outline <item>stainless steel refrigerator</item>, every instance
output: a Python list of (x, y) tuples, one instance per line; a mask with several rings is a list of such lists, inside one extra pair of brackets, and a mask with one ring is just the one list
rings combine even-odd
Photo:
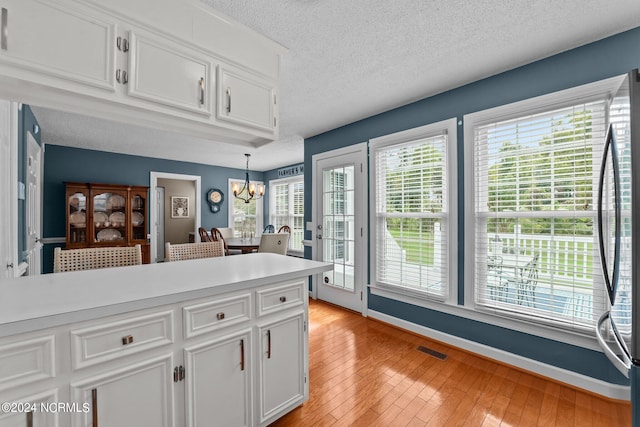
[(640, 76), (637, 69), (627, 74), (618, 91), (611, 101), (609, 112), (610, 125), (606, 137), (598, 184), (598, 230), (600, 258), (611, 309), (604, 313), (597, 322), (596, 330), (598, 341), (606, 355), (618, 370), (631, 380), (632, 425), (640, 427), (640, 311), (640, 225)]

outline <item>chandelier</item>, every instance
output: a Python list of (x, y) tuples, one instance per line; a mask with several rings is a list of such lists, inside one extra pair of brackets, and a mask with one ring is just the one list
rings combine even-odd
[[(232, 188), (233, 193), (235, 197), (248, 203), (253, 199), (257, 199), (261, 198), (264, 194), (265, 189), (263, 185), (258, 185), (250, 183), (249, 176), (249, 162), (250, 154), (245, 154), (246, 158), (246, 164), (245, 181), (243, 186), (240, 190), (237, 182), (233, 183)], [(258, 194), (256, 197), (256, 186)]]

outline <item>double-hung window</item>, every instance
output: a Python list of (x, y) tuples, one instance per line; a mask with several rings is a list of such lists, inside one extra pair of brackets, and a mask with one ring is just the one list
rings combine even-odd
[(466, 208), (466, 255), (467, 295), (471, 295), (476, 308), (508, 316), (579, 331), (591, 331), (597, 316), (605, 307), (604, 287), (600, 271), (596, 238), (596, 203), (599, 169), (607, 126), (611, 82), (593, 84), (465, 116)]
[[(247, 203), (240, 199), (233, 197), (233, 183), (237, 183), (240, 189), (244, 185), (244, 181), (239, 180), (229, 179), (228, 195), (230, 195), (229, 210), (229, 227), (233, 228), (234, 233), (234, 237), (247, 237), (258, 236), (262, 231), (262, 226), (263, 198), (252, 199)], [(262, 185), (262, 183), (251, 181), (251, 184)]]
[(298, 252), (302, 253), (303, 247), (302, 241), (304, 237), (304, 180), (303, 176), (298, 176), (292, 178), (270, 181), (269, 186), (270, 199), (269, 208), (269, 219), (276, 231), (285, 225), (291, 227), (291, 236), (289, 242), (289, 249), (294, 252)]
[(455, 227), (455, 176), (456, 119), (441, 122), (377, 138), (370, 141), (370, 164), (372, 180), (371, 215), (372, 234), (371, 239), (375, 244), (371, 254), (372, 278), (378, 287), (400, 293), (442, 301), (454, 296), (456, 287), (455, 260), (455, 244), (452, 244)]

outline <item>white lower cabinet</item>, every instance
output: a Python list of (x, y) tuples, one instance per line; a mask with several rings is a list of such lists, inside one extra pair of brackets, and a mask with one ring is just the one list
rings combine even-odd
[(187, 426), (192, 427), (218, 426), (223, 427), (252, 426), (251, 414), (252, 348), (252, 334), (250, 328), (231, 334), (221, 335), (199, 344), (187, 347), (184, 351), (186, 374), (186, 381), (185, 385)]
[(306, 375), (307, 370), (306, 361), (306, 320), (304, 311), (299, 311), (293, 314), (284, 314), (274, 318), (267, 323), (258, 325), (260, 356), (258, 367), (258, 384), (260, 425), (264, 425), (274, 420), (278, 417), (304, 402), (307, 394)]
[(90, 410), (85, 413), (75, 414), (72, 426), (77, 427), (108, 427), (141, 426), (168, 427), (173, 426), (173, 412), (174, 392), (173, 373), (174, 369), (173, 354), (163, 356), (113, 370), (83, 379), (71, 384), (71, 400), (77, 402), (85, 402), (90, 404)]
[[(0, 412), (0, 427), (58, 427), (58, 414), (56, 405), (60, 400), (56, 389), (34, 395), (15, 395), (8, 398), (3, 398), (3, 403), (7, 402), (15, 406), (8, 411), (4, 409)], [(23, 406), (19, 407), (16, 405), (28, 405), (29, 407)]]
[(40, 427), (44, 426), (101, 427), (151, 426), (156, 427), (233, 427), (266, 426), (303, 403), (308, 397), (307, 281), (299, 280), (233, 292), (46, 329), (22, 336), (7, 337), (0, 340), (0, 402), (64, 404), (66, 408), (49, 412), (33, 411), (0, 412), (0, 426)]

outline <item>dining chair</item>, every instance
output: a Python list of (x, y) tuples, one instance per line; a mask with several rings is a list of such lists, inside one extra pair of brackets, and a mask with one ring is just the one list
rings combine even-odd
[(278, 233), (287, 233), (291, 234), (291, 230), (289, 226), (287, 225), (283, 225), (278, 229)]
[(518, 304), (522, 305), (526, 304), (532, 307), (535, 307), (535, 295), (538, 279), (538, 268), (539, 254), (535, 254), (522, 270), (520, 276), (516, 282), (518, 287)]
[(136, 265), (142, 264), (142, 259), (141, 246), (139, 244), (129, 247), (125, 246), (92, 248), (72, 249), (63, 250), (59, 247), (54, 248), (54, 273), (61, 272), (86, 270), (125, 266)]
[(200, 242), (211, 242), (213, 241), (211, 237), (209, 235), (206, 229), (202, 227), (199, 227), (198, 230), (200, 238)]
[(226, 241), (222, 233), (218, 228), (214, 227), (211, 230), (211, 237), (212, 241), (221, 241), (223, 244), (225, 256), (229, 256), (229, 249), (227, 245)]
[(166, 261), (175, 261), (224, 256), (224, 247), (222, 241), (215, 241), (213, 242), (185, 243), (181, 244), (172, 244), (169, 242), (165, 242), (165, 253), (167, 257)]
[(290, 234), (286, 233), (268, 233), (262, 235), (259, 247), (257, 252), (262, 252), (275, 253), (279, 254), (286, 255)]
[(496, 301), (504, 301), (506, 293), (508, 292), (508, 281), (503, 276), (503, 256), (493, 255), (487, 257), (487, 286), (490, 292), (490, 297)]
[(273, 225), (269, 224), (268, 225), (264, 227), (263, 234), (266, 233), (274, 233), (275, 231), (275, 227)]

